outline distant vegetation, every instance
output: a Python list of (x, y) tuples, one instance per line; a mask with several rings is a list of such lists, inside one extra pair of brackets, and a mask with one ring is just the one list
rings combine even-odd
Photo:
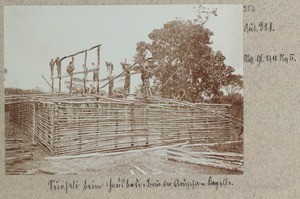
[(32, 94), (44, 94), (45, 92), (39, 88), (29, 89), (24, 89), (16, 88), (8, 87), (10, 88), (5, 88), (5, 95), (17, 95)]

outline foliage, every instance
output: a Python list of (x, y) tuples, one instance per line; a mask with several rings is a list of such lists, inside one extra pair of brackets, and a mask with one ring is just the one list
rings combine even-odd
[(32, 94), (44, 94), (45, 92), (39, 88), (37, 87), (33, 89), (24, 89), (16, 88), (8, 87), (10, 88), (5, 88), (5, 95), (17, 95)]
[[(242, 85), (241, 76), (233, 74), (234, 68), (224, 63), (225, 57), (220, 51), (214, 52), (210, 46), (213, 42), (209, 39), (214, 33), (200, 24), (191, 21), (175, 20), (164, 24), (163, 28), (153, 30), (149, 35), (151, 42), (147, 43), (142, 41), (137, 43), (135, 60), (145, 60), (149, 55), (154, 58), (152, 62), (141, 62), (140, 65), (147, 65), (151, 68), (154, 81), (154, 85), (152, 87), (153, 93), (158, 93), (164, 97), (171, 98), (176, 98), (182, 100), (194, 102), (220, 102), (224, 94), (222, 88), (230, 88), (230, 85)], [(139, 68), (134, 69), (139, 71)]]

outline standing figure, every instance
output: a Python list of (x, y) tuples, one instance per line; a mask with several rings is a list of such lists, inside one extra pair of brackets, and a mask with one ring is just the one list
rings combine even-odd
[(73, 72), (75, 69), (73, 62), (74, 63), (73, 61), (70, 61), (68, 65), (66, 70), (67, 72), (70, 76), (70, 93), (74, 92), (73, 91)]
[(112, 75), (112, 71), (114, 70), (113, 65), (110, 61), (109, 63), (107, 62), (106, 61), (106, 65), (108, 73), (108, 77), (111, 77)]
[(57, 76), (59, 79), (59, 92), (61, 92), (61, 61), (59, 57), (57, 57), (55, 61), (55, 63), (57, 67)]
[(83, 67), (84, 81), (83, 79), (84, 83), (83, 87), (83, 91), (84, 95), (86, 93), (88, 93), (88, 86), (87, 88), (86, 83), (88, 72), (88, 68), (87, 68), (85, 63), (82, 65)]
[(146, 97), (151, 95), (150, 88), (150, 80), (151, 74), (148, 68), (148, 66), (144, 66), (146, 67), (143, 67), (141, 73), (141, 77), (143, 84), (143, 92), (145, 96)]
[(55, 63), (57, 67), (57, 77), (61, 78), (61, 61), (59, 57), (57, 57), (55, 61)]
[(93, 63), (92, 64), (94, 69), (95, 68), (95, 69), (93, 75), (93, 80), (95, 81), (99, 81), (99, 71), (100, 67), (98, 64), (96, 68), (95, 67), (95, 64)]
[(125, 76), (124, 90), (126, 94), (129, 94), (130, 92), (130, 65), (128, 64), (126, 64), (126, 60), (125, 63), (121, 62), (121, 63)]
[(51, 78), (53, 78), (54, 68), (55, 63), (53, 59), (52, 58), (49, 64), (51, 73)]

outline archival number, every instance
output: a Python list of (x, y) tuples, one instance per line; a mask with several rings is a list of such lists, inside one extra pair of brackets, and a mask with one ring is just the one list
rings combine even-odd
[(245, 33), (254, 32), (271, 32), (275, 31), (274, 27), (273, 22), (264, 22), (262, 21), (258, 23), (250, 22), (251, 23), (246, 22), (244, 26), (244, 31)]
[(243, 11), (246, 12), (255, 12), (256, 10), (255, 6), (250, 4), (248, 5), (244, 5), (243, 7)]

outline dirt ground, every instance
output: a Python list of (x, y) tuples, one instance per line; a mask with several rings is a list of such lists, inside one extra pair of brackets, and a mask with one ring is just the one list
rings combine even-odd
[[(27, 143), (31, 143), (33, 159), (16, 163), (16, 169), (21, 169), (27, 171), (21, 174), (34, 174), (38, 175), (57, 174), (99, 174), (103, 175), (107, 174), (112, 175), (125, 175), (129, 174), (134, 175), (159, 175), (177, 172), (191, 174), (191, 175), (196, 174), (243, 174), (240, 172), (222, 169), (179, 162), (168, 160), (167, 155), (167, 148), (158, 148), (127, 152), (108, 156), (99, 154), (95, 156), (82, 158), (62, 159), (51, 158), (38, 146), (31, 141), (28, 136), (21, 132), (22, 130), (10, 124), (6, 116), (5, 127), (5, 139), (21, 139)], [(220, 146), (210, 150), (217, 151), (224, 146)], [(195, 147), (192, 150), (208, 150)], [(233, 152), (243, 152), (241, 151), (233, 148)], [(237, 148), (239, 149), (243, 148), (242, 146)]]

